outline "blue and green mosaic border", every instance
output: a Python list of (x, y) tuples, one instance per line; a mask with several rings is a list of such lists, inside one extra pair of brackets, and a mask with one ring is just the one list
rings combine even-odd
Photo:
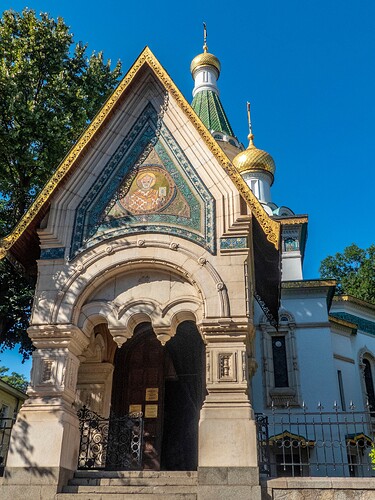
[[(80, 204), (76, 212), (70, 257), (73, 258), (82, 251), (104, 240), (128, 234), (135, 234), (144, 232), (173, 234), (193, 241), (202, 246), (211, 252), (215, 254), (215, 204), (212, 196), (165, 126), (161, 127), (160, 137), (154, 146), (157, 153), (190, 207), (191, 217), (187, 219), (176, 215), (162, 214), (133, 215), (103, 223), (101, 220), (103, 212), (119, 189), (125, 177), (131, 170), (151, 141), (155, 139), (156, 133), (157, 114), (152, 105), (148, 104), (134, 126), (105, 166), (102, 173)], [(163, 142), (167, 145), (168, 150), (164, 147)]]

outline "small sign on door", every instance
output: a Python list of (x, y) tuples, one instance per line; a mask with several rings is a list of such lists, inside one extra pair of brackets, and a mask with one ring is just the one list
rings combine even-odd
[(145, 396), (146, 401), (158, 401), (158, 393), (159, 389), (157, 388), (146, 388), (146, 398)]
[(130, 405), (129, 406), (129, 412), (130, 414), (137, 413), (141, 413), (142, 411), (142, 405), (134, 404)]
[(157, 418), (158, 414), (158, 405), (147, 405), (149, 404), (145, 405), (145, 418)]

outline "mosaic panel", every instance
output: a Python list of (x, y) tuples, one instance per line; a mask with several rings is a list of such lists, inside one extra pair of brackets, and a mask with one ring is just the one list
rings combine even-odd
[(343, 312), (331, 312), (330, 314), (333, 316), (357, 325), (359, 330), (360, 330), (372, 335), (375, 335), (375, 323), (371, 321), (353, 315), (349, 313)]
[(240, 249), (246, 249), (248, 246), (246, 237), (233, 237), (231, 238), (222, 238), (220, 241), (220, 248), (221, 250)]
[(57, 248), (41, 249), (40, 259), (46, 259), (44, 260), (51, 259), (59, 259), (64, 258), (65, 251), (65, 247), (59, 247)]
[(192, 240), (206, 248), (213, 253), (215, 249), (214, 226), (214, 200), (182, 152), (165, 126), (161, 126), (158, 138), (156, 134), (157, 113), (152, 106), (148, 105), (128, 135), (104, 168), (100, 177), (83, 200), (77, 210), (72, 244), (71, 257), (83, 250), (105, 239), (127, 234), (146, 232), (159, 232), (176, 235)]

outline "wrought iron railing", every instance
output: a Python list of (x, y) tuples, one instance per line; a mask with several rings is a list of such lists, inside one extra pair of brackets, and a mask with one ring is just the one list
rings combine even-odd
[(4, 467), (5, 467), (10, 443), (10, 438), (12, 429), (14, 422), (14, 418), (0, 418), (0, 477), (3, 473)]
[(256, 414), (258, 434), (258, 457), (261, 474), (274, 477), (287, 476), (370, 477), (375, 475), (369, 455), (371, 449), (375, 443), (374, 427), (375, 421), (375, 413), (368, 408), (364, 411), (357, 411), (354, 405), (350, 404), (350, 411), (341, 411), (335, 402), (332, 411), (327, 411), (319, 402), (316, 411), (308, 411), (305, 404), (300, 408), (288, 406), (284, 408), (278, 408), (273, 406), (267, 414)]
[(80, 427), (80, 444), (78, 464), (78, 469), (132, 470), (141, 468), (142, 459), (143, 435), (143, 423), (142, 414), (131, 414), (119, 417), (111, 415), (109, 418), (104, 418), (96, 413), (83, 406), (78, 412)]

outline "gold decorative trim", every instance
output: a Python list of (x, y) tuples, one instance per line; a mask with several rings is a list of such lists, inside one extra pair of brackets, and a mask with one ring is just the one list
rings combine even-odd
[(277, 221), (282, 225), (296, 225), (301, 224), (308, 223), (308, 217), (306, 216), (302, 216), (304, 217), (288, 218), (284, 218)]
[(327, 287), (336, 286), (336, 281), (334, 280), (307, 280), (305, 281), (290, 281), (282, 282), (282, 288), (285, 289), (304, 288), (323, 287)]
[(338, 317), (329, 315), (329, 321), (333, 323), (337, 323), (337, 324), (348, 328), (357, 330), (358, 326), (357, 324), (350, 322)]
[(184, 97), (148, 47), (146, 47), (100, 110), (86, 130), (68, 153), (29, 209), (12, 232), (2, 240), (0, 248), (0, 259), (4, 258), (7, 251), (26, 230), (57, 188), (59, 184), (70, 171), (84, 149), (99, 130), (113, 109), (144, 63), (149, 65), (189, 118), (212, 153), (233, 181), (239, 192), (245, 200), (264, 231), (268, 240), (278, 249), (280, 245), (280, 223), (271, 219), (246, 184), (229, 159), (218, 145)]
[(358, 305), (368, 309), (375, 310), (375, 304), (359, 299), (349, 295), (337, 295), (332, 299), (336, 302), (350, 302)]
[(226, 172), (231, 178), (239, 192), (248, 204), (252, 212), (257, 219), (266, 235), (267, 238), (278, 250), (280, 245), (280, 226), (279, 222), (271, 219), (265, 211), (260, 203), (254, 195), (235, 167), (209, 132), (198, 116), (176, 86), (170, 77), (165, 71), (147, 46), (144, 52), (147, 52), (147, 61), (168, 90), (191, 121), (207, 146)]

